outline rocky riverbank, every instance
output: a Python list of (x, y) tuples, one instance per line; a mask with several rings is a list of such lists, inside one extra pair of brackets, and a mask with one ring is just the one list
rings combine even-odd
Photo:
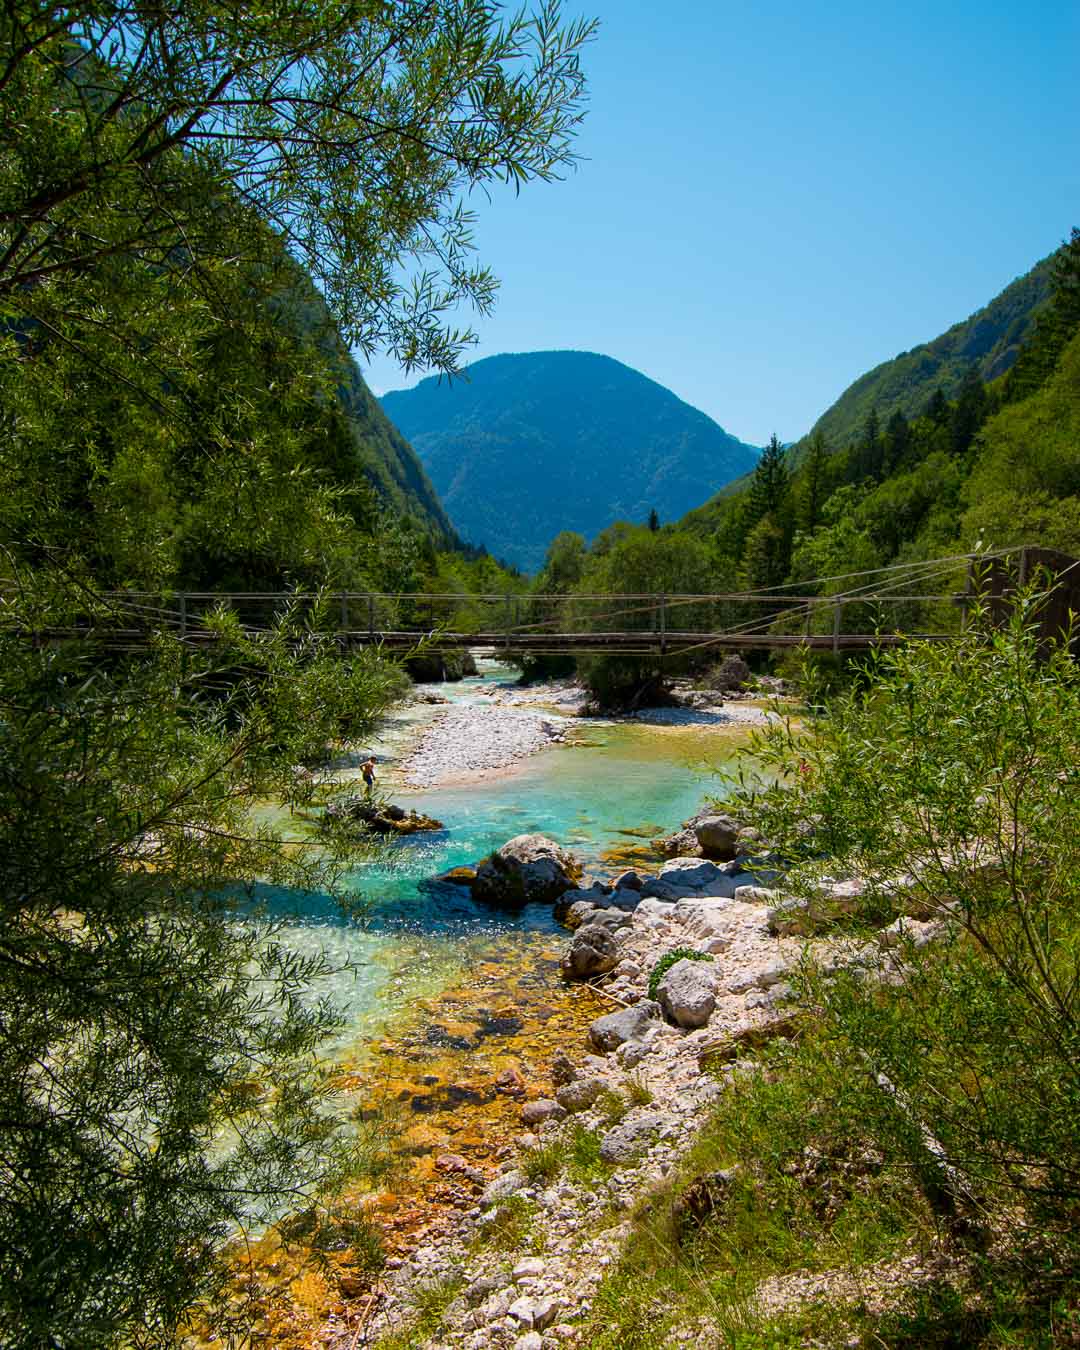
[(492, 706), (449, 706), (432, 721), (420, 742), (404, 760), (402, 768), (406, 784), (415, 787), (429, 787), (446, 783), (472, 781), (509, 767), (519, 760), (564, 741), (566, 736), (566, 719)]
[[(420, 739), (405, 756), (400, 766), (405, 785), (421, 788), (474, 782), (506, 771), (525, 758), (558, 745), (572, 744), (587, 725), (605, 725), (625, 719), (659, 726), (716, 728), (763, 724), (772, 713), (750, 701), (731, 702), (719, 691), (698, 692), (694, 702), (667, 707), (645, 708), (631, 714), (599, 716), (588, 713), (588, 696), (580, 684), (568, 680), (518, 688), (496, 683), (477, 690), (477, 701), (440, 707), (425, 727)], [(428, 703), (434, 695), (420, 686), (414, 698)]]
[[(858, 964), (887, 978), (900, 935), (895, 924), (861, 947), (816, 931), (849, 903), (857, 882), (824, 883), (816, 907), (785, 900), (740, 850), (754, 841), (734, 823), (714, 816), (693, 823), (690, 836), (728, 859), (674, 858), (649, 877), (635, 872), (581, 886), (566, 868), (558, 910), (575, 930), (562, 961), (565, 978), (592, 982), (611, 1009), (593, 1021), (582, 1040), (552, 1053), (545, 1072), (520, 1081), (522, 1134), (497, 1175), (486, 1178), (452, 1155), (437, 1160), (437, 1166), (470, 1186), (475, 1200), (458, 1221), (388, 1269), (360, 1323), (348, 1316), (326, 1329), (333, 1350), (373, 1345), (393, 1331), (395, 1346), (522, 1350), (580, 1344), (579, 1326), (593, 1314), (593, 1295), (628, 1234), (630, 1209), (673, 1170), (733, 1072), (750, 1051), (771, 1037), (791, 1035), (799, 1022), (788, 974), (808, 950), (819, 960)], [(552, 842), (529, 837), (506, 845), (496, 872), (518, 871), (522, 889), (551, 882), (552, 867), (566, 855)], [(929, 941), (934, 926), (908, 917), (900, 925), (915, 942)]]

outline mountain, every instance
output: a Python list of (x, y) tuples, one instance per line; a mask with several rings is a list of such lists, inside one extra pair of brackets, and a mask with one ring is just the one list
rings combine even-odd
[(843, 448), (858, 436), (871, 409), (875, 407), (883, 425), (897, 409), (910, 419), (922, 413), (934, 391), (940, 387), (946, 398), (955, 398), (967, 377), (974, 371), (984, 383), (996, 378), (1012, 367), (1035, 316), (1049, 298), (1052, 257), (1039, 262), (1030, 272), (1015, 280), (983, 308), (937, 337), (877, 366), (852, 383), (815, 423), (832, 449)]
[(411, 445), (391, 421), (365, 383), (355, 362), (349, 357), (342, 368), (338, 394), (355, 445), (358, 464), (383, 502), (417, 521), (439, 544), (453, 543), (456, 539), (454, 527), (423, 465)]
[(563, 529), (591, 537), (618, 518), (644, 522), (654, 509), (663, 521), (675, 518), (754, 465), (758, 453), (656, 382), (611, 358), (588, 352), (551, 351), (500, 355), (475, 362), (452, 384), (432, 376), (410, 390), (388, 393), (382, 407), (419, 454), (455, 526), (464, 537), (528, 571), (539, 569), (549, 542)]
[(437, 545), (457, 544), (454, 528), (419, 458), (364, 382), (360, 369), (344, 345), (323, 299), (307, 277), (297, 269), (294, 289), (278, 299), (277, 308), (287, 314), (298, 329), (317, 345), (329, 362), (336, 387), (337, 410), (343, 415), (346, 446), (333, 467), (340, 483), (346, 486), (359, 475), (368, 482), (381, 503), (399, 516), (410, 517)]

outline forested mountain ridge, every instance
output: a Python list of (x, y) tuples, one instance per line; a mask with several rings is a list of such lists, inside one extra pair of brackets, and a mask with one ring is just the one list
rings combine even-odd
[(945, 333), (874, 367), (854, 381), (818, 419), (811, 431), (820, 431), (831, 444), (843, 444), (855, 436), (873, 407), (882, 421), (898, 410), (910, 419), (922, 412), (933, 391), (939, 387), (947, 398), (955, 398), (964, 382), (974, 372), (984, 384), (1004, 374), (1014, 363), (1035, 318), (1049, 297), (1052, 258), (1045, 258), (969, 318), (950, 327)]
[(291, 299), (283, 306), (294, 315), (299, 327), (311, 333), (331, 367), (338, 407), (344, 417), (355, 453), (355, 468), (370, 484), (383, 506), (412, 519), (437, 543), (444, 545), (455, 540), (454, 528), (423, 466), (411, 445), (386, 415), (376, 397), (371, 393), (354, 358), (346, 349), (323, 301), (306, 276), (302, 276)]
[[(951, 399), (936, 387), (911, 419), (898, 409), (883, 418), (873, 404), (846, 444), (829, 441), (818, 428), (800, 447), (784, 447), (774, 435), (749, 475), (683, 517), (658, 529), (615, 522), (588, 544), (578, 533), (564, 532), (555, 538), (534, 585), (536, 592), (566, 594), (566, 622), (588, 622), (575, 597), (595, 594), (708, 593), (787, 588), (824, 597), (844, 592), (852, 575), (911, 565), (915, 579), (903, 584), (921, 598), (905, 600), (905, 609), (850, 605), (841, 612), (842, 632), (864, 632), (895, 626), (913, 631), (955, 632), (960, 610), (932, 595), (965, 587), (967, 563), (961, 555), (1036, 543), (1080, 556), (1080, 230), (1044, 266), (1050, 292), (1009, 371), (986, 385), (972, 369)], [(576, 666), (601, 702), (629, 705), (667, 676), (716, 659), (709, 647), (687, 657), (578, 656)], [(835, 616), (829, 606), (819, 606), (808, 616), (781, 615), (770, 621), (779, 633), (829, 632)], [(553, 663), (541, 657), (536, 669), (550, 669)]]
[[(912, 561), (1032, 542), (1080, 554), (1080, 230), (1024, 280), (1036, 289), (1047, 286), (1047, 301), (1024, 321), (1024, 339), (1005, 373), (985, 384), (973, 364), (951, 398), (936, 385), (909, 418), (899, 407), (887, 414), (874, 402), (846, 439), (836, 441), (822, 432), (823, 418), (801, 445), (787, 452), (774, 440), (741, 490), (714, 497), (671, 528), (705, 543), (720, 570), (743, 585), (771, 587)], [(978, 346), (976, 321), (949, 331)], [(984, 357), (1005, 349), (984, 330)]]
[(342, 371), (342, 379), (338, 387), (338, 396), (356, 446), (359, 463), (381, 499), (388, 507), (395, 508), (416, 519), (436, 541), (445, 544), (455, 539), (454, 528), (416, 452), (389, 419), (366, 384), (356, 363), (349, 357)]
[(587, 352), (551, 351), (497, 356), (474, 362), (460, 381), (425, 380), (413, 389), (388, 393), (382, 407), (417, 450), (459, 534), (521, 567), (535, 571), (552, 536), (566, 529), (591, 537), (615, 519), (646, 521), (652, 511), (667, 519), (680, 515), (709, 493), (753, 467), (758, 453), (660, 385), (612, 358)]

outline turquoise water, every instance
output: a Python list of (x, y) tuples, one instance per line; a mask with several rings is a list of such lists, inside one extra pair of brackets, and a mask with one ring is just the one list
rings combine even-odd
[[(290, 916), (284, 938), (297, 949), (319, 948), (343, 966), (332, 991), (348, 1008), (354, 1039), (374, 1034), (395, 1009), (460, 977), (488, 945), (512, 932), (555, 932), (550, 906), (528, 906), (519, 911), (501, 911), (474, 902), (466, 888), (431, 880), (450, 867), (474, 863), (517, 834), (545, 833), (573, 851), (595, 875), (620, 870), (601, 863), (603, 850), (640, 841), (625, 832), (651, 826), (656, 833), (673, 831), (718, 785), (717, 770), (728, 764), (746, 740), (745, 729), (656, 727), (635, 723), (571, 722), (569, 735), (588, 744), (557, 746), (524, 761), (507, 775), (463, 786), (416, 790), (392, 789), (393, 800), (443, 821), (444, 831), (405, 838), (393, 845), (390, 866), (366, 866), (352, 878), (367, 911), (363, 924), (347, 923), (328, 899), (263, 892), (270, 909)], [(490, 677), (434, 687), (453, 702), (476, 699), (478, 686), (497, 682)]]

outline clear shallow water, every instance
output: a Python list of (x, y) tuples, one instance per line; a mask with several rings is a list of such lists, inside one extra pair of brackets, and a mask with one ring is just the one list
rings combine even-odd
[[(365, 867), (352, 878), (368, 912), (363, 925), (346, 922), (327, 897), (293, 895), (264, 887), (261, 898), (270, 911), (289, 918), (282, 938), (299, 950), (324, 950), (342, 969), (329, 990), (348, 1010), (352, 1043), (376, 1035), (383, 1024), (417, 1002), (462, 979), (508, 935), (554, 933), (551, 906), (529, 906), (514, 913), (474, 903), (467, 888), (430, 882), (440, 871), (478, 861), (517, 834), (538, 832), (551, 836), (580, 856), (589, 872), (612, 872), (599, 857), (607, 849), (636, 842), (631, 832), (647, 826), (657, 833), (673, 831), (717, 786), (716, 769), (724, 767), (746, 741), (746, 728), (657, 727), (633, 723), (596, 723), (584, 720), (570, 723), (570, 736), (588, 744), (556, 747), (523, 761), (507, 775), (464, 786), (416, 790), (390, 788), (393, 800), (443, 821), (444, 831), (401, 839), (393, 847), (393, 865)], [(500, 675), (432, 687), (453, 702), (482, 701), (477, 688), (514, 680), (500, 670)], [(384, 789), (393, 775), (383, 773)], [(399, 734), (409, 723), (398, 721)]]

